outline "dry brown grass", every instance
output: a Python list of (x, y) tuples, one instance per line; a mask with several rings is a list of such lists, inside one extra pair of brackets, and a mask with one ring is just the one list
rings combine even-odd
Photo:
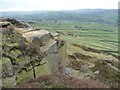
[(107, 86), (106, 86), (98, 80), (89, 80), (91, 79), (87, 80), (81, 80), (74, 77), (71, 77), (66, 75), (56, 74), (57, 75), (52, 75), (40, 76), (40, 77), (35, 79), (19, 85), (16, 87), (29, 88), (47, 88), (45, 87), (49, 88), (47, 87), (52, 88), (107, 88)]

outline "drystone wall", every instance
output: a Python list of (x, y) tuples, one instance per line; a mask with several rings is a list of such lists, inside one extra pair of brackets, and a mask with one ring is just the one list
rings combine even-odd
[[(57, 34), (52, 34), (49, 32), (45, 30), (33, 30), (29, 29), (29, 27), (17, 21), (12, 19), (0, 18), (0, 32), (2, 35), (2, 56), (1, 60), (2, 64), (2, 70), (0, 73), (1, 76), (0, 79), (2, 82), (2, 87), (13, 87), (19, 83), (20, 83), (23, 81), (30, 79), (34, 77), (34, 78), (40, 75), (42, 75), (43, 74), (38, 72), (42, 70), (42, 69), (38, 68), (42, 66), (42, 64), (47, 66), (43, 67), (43, 71), (44, 73), (44, 68), (48, 67), (47, 68), (46, 72), (49, 72), (49, 74), (60, 73), (64, 74), (65, 72), (65, 62), (64, 62), (66, 59), (66, 42), (62, 40), (59, 40), (59, 35)], [(44, 63), (41, 64), (41, 62), (44, 62)], [(45, 63), (44, 60), (45, 60), (46, 60)], [(18, 25), (19, 27), (16, 26)], [(38, 75), (35, 75), (36, 74)]]

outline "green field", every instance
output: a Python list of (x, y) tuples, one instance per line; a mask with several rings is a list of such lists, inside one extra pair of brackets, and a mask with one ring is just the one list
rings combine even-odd
[[(99, 50), (103, 50), (107, 52), (109, 52), (114, 55), (117, 55), (118, 53), (118, 31), (117, 27), (114, 26), (101, 23), (86, 22), (69, 21), (65, 21), (61, 20), (62, 21), (56, 21), (58, 22), (52, 21), (40, 21), (36, 23), (32, 24), (31, 25), (36, 28), (41, 29), (45, 29), (50, 31), (51, 32), (58, 31), (66, 34), (60, 36), (61, 38), (65, 40), (69, 43), (68, 47), (70, 47), (70, 44), (77, 44), (81, 46), (84, 46)], [(77, 37), (66, 35), (68, 32), (72, 33), (72, 34), (77, 36)]]

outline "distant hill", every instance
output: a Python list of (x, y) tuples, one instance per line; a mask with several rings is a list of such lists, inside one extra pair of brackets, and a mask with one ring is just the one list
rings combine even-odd
[(14, 12), (16, 11), (12, 12), (2, 12), (2, 16), (5, 17), (15, 18), (19, 20), (23, 20), (27, 21), (32, 20), (36, 21), (43, 20), (56, 20), (54, 21), (59, 20), (74, 20), (84, 22), (100, 22), (110, 24), (117, 24), (118, 20), (118, 10), (116, 9), (82, 9), (78, 10), (71, 10), (55, 11), (22, 11)]

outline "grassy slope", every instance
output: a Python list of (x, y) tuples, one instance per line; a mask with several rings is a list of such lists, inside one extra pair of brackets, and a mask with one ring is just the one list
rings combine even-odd
[[(74, 73), (78, 78), (94, 78), (94, 77), (98, 78), (105, 83), (114, 83), (110, 85), (112, 85), (115, 87), (117, 86), (116, 82), (118, 82), (117, 79), (118, 78), (117, 74), (114, 73), (114, 71), (109, 71), (109, 67), (104, 66), (102, 63), (103, 60), (116, 60), (116, 58), (112, 55), (118, 55), (118, 31), (117, 27), (115, 27), (111, 25), (106, 25), (102, 23), (95, 23), (85, 22), (67, 21), (57, 21), (57, 23), (53, 21), (41, 21), (31, 25), (36, 28), (45, 29), (49, 30), (51, 32), (59, 31), (65, 33), (64, 35), (61, 35), (60, 38), (66, 40), (67, 42), (67, 51), (68, 55), (75, 55), (75, 53), (78, 53), (79, 56), (77, 60), (74, 60), (68, 59), (67, 64), (69, 65), (67, 66), (70, 70), (70, 72)], [(86, 73), (84, 73), (80, 71), (80, 66), (82, 65), (86, 65), (89, 67), (90, 71)], [(75, 35), (77, 35), (77, 37), (66, 35), (69, 31), (70, 32)], [(95, 69), (96, 72), (96, 70), (100, 71), (100, 75), (99, 73), (97, 76), (93, 73)], [(99, 52), (102, 50), (107, 51), (111, 51), (108, 55), (108, 53)], [(82, 47), (86, 46), (88, 50), (86, 50)], [(72, 70), (72, 69), (78, 69), (77, 71)], [(92, 48), (92, 50), (89, 50), (89, 48)], [(74, 27), (76, 26), (79, 28), (76, 28)], [(75, 44), (79, 46), (72, 45)], [(106, 71), (103, 69), (106, 68)], [(96, 64), (97, 62), (98, 64), (98, 65)], [(78, 27), (83, 27), (81, 28)], [(69, 68), (73, 68), (71, 69)]]

